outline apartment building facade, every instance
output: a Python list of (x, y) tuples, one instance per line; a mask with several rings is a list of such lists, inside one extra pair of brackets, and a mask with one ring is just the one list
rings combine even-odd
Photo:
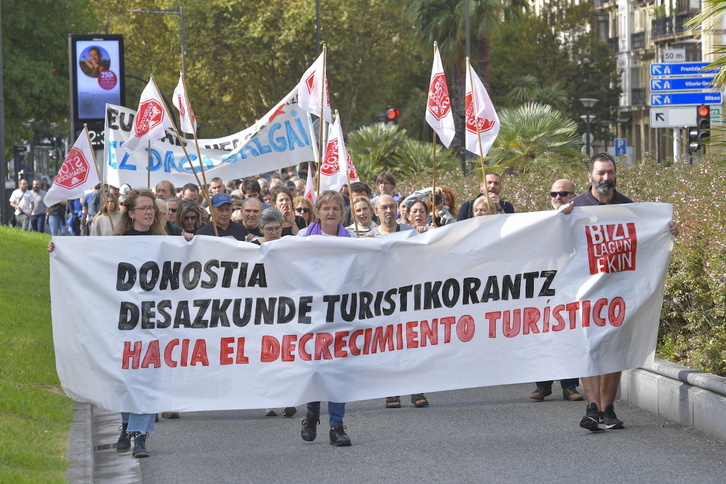
[[(715, 58), (712, 53), (717, 46), (726, 44), (723, 18), (712, 20), (710, 24), (693, 29), (687, 23), (702, 11), (701, 0), (591, 0), (598, 12), (598, 22), (596, 27), (600, 35), (608, 44), (616, 57), (622, 91), (618, 106), (613, 107), (613, 120), (609, 131), (617, 138), (625, 138), (631, 160), (640, 160), (647, 154), (660, 161), (671, 159), (686, 159), (688, 132), (687, 127), (651, 127), (650, 64), (667, 62), (663, 54), (677, 52), (679, 56), (677, 62), (712, 62)], [(536, 13), (547, 0), (534, 0), (533, 5)], [(721, 106), (713, 106), (714, 113)], [(669, 107), (655, 106), (661, 110)], [(583, 1), (573, 0), (577, 5)]]

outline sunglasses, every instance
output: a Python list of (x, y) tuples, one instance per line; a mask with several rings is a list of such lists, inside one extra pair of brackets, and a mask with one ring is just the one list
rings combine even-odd
[(298, 213), (309, 213), (309, 209), (304, 207), (298, 207), (294, 210)]
[(558, 196), (562, 197), (563, 198), (570, 194), (574, 194), (574, 192), (566, 191), (552, 191), (554, 192), (550, 192), (550, 197), (554, 198)]

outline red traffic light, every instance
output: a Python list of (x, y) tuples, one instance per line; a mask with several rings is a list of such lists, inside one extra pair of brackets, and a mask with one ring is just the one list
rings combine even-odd
[(400, 115), (400, 111), (392, 107), (388, 107), (390, 108), (387, 108), (385, 114), (386, 120), (392, 121), (397, 119), (396, 118)]
[(708, 106), (700, 106), (698, 109), (697, 113), (698, 117), (703, 118), (710, 117), (710, 107)]

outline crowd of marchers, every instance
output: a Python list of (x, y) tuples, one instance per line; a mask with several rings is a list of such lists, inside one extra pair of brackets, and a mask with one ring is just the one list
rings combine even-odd
[[(306, 182), (290, 171), (269, 173), (243, 179), (225, 180), (213, 177), (204, 188), (190, 182), (180, 188), (165, 180), (158, 182), (154, 188), (114, 187), (100, 184), (77, 200), (67, 200), (45, 209), (52, 235), (159, 235), (182, 236), (189, 240), (195, 236), (217, 236), (260, 245), (273, 242), (285, 236), (384, 237), (395, 232), (413, 230), (421, 233), (474, 217), (515, 213), (515, 207), (504, 199), (502, 177), (495, 173), (487, 173), (481, 183), (481, 194), (458, 205), (454, 191), (445, 186), (427, 187), (407, 195), (396, 193), (396, 180), (390, 172), (382, 172), (375, 178), (374, 189), (364, 182), (353, 182), (337, 191), (327, 190), (317, 195), (315, 205), (305, 196)], [(587, 171), (588, 189), (578, 195), (571, 180), (556, 179), (548, 190), (542, 186), (542, 195), (548, 197), (554, 209), (566, 216), (574, 207), (631, 203), (630, 199), (616, 190), (617, 170), (615, 159), (605, 152), (591, 157)], [(588, 407), (578, 425), (590, 431), (624, 428), (624, 423), (615, 415), (614, 405), (620, 380), (620, 372), (581, 378)], [(123, 413), (116, 450), (120, 452), (131, 450), (134, 457), (147, 457), (146, 439), (153, 429), (158, 414), (132, 414)], [(328, 402), (328, 425), (331, 446), (348, 446), (352, 443), (344, 425), (345, 402)], [(35, 214), (34, 197), (28, 191), (26, 183), (13, 192), (10, 201), (22, 226), (33, 227), (31, 219)], [(307, 442), (315, 439), (320, 418), (320, 402), (310, 402), (307, 406), (300, 437)], [(585, 397), (578, 391), (579, 375), (562, 375), (560, 382), (564, 401), (580, 401)], [(529, 398), (540, 401), (552, 394), (553, 381), (538, 382)], [(297, 410), (294, 406), (280, 409), (267, 409), (264, 415), (293, 417)], [(422, 392), (409, 396), (414, 407), (428, 407), (430, 402)], [(390, 396), (385, 399), (385, 409), (402, 407), (400, 396)], [(180, 418), (177, 412), (162, 412), (162, 418)], [(671, 222), (670, 233), (677, 235), (678, 227)], [(56, 248), (51, 240), (48, 247), (51, 252)]]

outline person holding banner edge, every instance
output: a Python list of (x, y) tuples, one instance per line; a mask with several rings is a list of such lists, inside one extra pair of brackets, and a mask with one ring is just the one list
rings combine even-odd
[[(156, 198), (153, 192), (147, 189), (134, 189), (128, 193), (124, 202), (125, 209), (114, 235), (166, 235), (165, 226), (166, 220), (162, 217), (156, 202)], [(116, 445), (117, 452), (125, 452), (131, 449), (131, 439), (135, 440), (132, 455), (138, 458), (148, 457), (150, 453), (146, 447), (146, 439), (153, 432), (156, 413), (142, 414), (127, 412), (121, 412), (122, 422), (120, 429), (120, 435)], [(48, 251), (52, 253), (55, 249), (53, 240), (48, 243)], [(194, 235), (185, 233), (183, 235), (186, 240), (191, 240)]]
[[(348, 230), (343, 227), (341, 223), (344, 209), (343, 197), (337, 192), (328, 189), (320, 194), (316, 203), (316, 211), (317, 221), (304, 229), (300, 230), (299, 236), (306, 237), (316, 235), (334, 237), (350, 237)], [(351, 440), (345, 431), (346, 427), (342, 424), (345, 413), (345, 403), (333, 402), (328, 402), (330, 444), (339, 447), (351, 446)], [(321, 401), (307, 403), (307, 414), (302, 422), (301, 436), (303, 440), (309, 442), (314, 441), (317, 435), (317, 426), (320, 422), (320, 411)]]
[[(568, 204), (575, 196), (575, 190), (574, 185), (570, 180), (564, 179), (559, 179), (553, 183), (549, 194), (551, 203), (554, 209), (558, 210), (563, 206)], [(579, 378), (568, 378), (560, 380), (560, 384), (563, 394), (563, 400), (572, 401), (583, 401), (583, 396), (576, 390), (579, 383)], [(545, 381), (536, 382), (536, 388), (529, 397), (537, 401), (542, 401), (548, 396), (552, 394), (552, 390), (553, 380)]]
[[(581, 378), (587, 401), (586, 414), (580, 419), (580, 427), (592, 431), (598, 431), (610, 429), (624, 429), (624, 422), (617, 418), (614, 409), (614, 403), (617, 393), (622, 371), (607, 374)], [(591, 206), (634, 203), (631, 199), (616, 191), (617, 176), (615, 159), (608, 153), (603, 152), (594, 155), (590, 160), (588, 166), (588, 180), (590, 188), (573, 199), (561, 208), (563, 212), (570, 213), (573, 207)], [(678, 235), (679, 230), (677, 224), (671, 220), (670, 225), (670, 233), (674, 236)]]

